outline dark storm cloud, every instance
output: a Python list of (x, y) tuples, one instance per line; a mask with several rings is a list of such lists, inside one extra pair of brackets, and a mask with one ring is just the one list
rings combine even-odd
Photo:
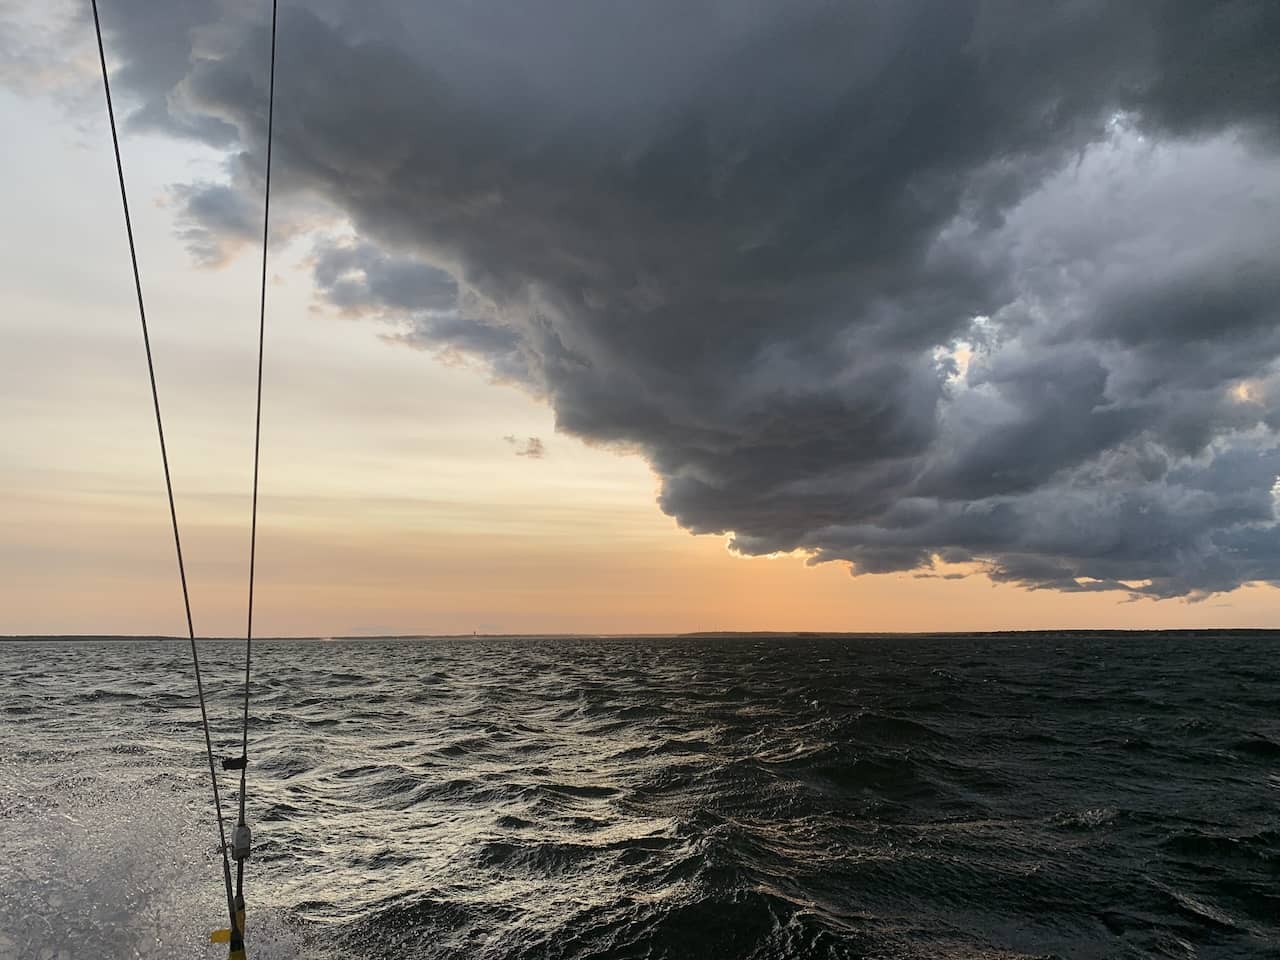
[[(407, 342), (472, 355), (550, 402), (563, 431), (644, 452), (662, 478), (661, 506), (693, 532), (728, 532), (747, 554), (801, 549), (870, 573), (928, 568), (935, 560), (982, 563), (995, 579), (1060, 590), (1124, 589), (1156, 596), (1197, 595), (1280, 576), (1276, 513), (1280, 254), (1280, 5), (1269, 2), (876, 3), (666, 2), (634, 4), (571, 0), (552, 5), (445, 2), (406, 9), (391, 3), (287, 5), (281, 14), (276, 183), (323, 200), (349, 216), (359, 239), (316, 249), (316, 285), (337, 307), (396, 319)], [(116, 6), (113, 35), (146, 123), (238, 149), (237, 170), (259, 169), (265, 120), (265, 29), (235, 7), (174, 5), (152, 23), (145, 3)], [(243, 175), (226, 194), (204, 192), (188, 209), (212, 235), (235, 235)]]
[(395, 312), (427, 312), (438, 313), (456, 310), (457, 303), (457, 285), (450, 274), (425, 264), (415, 258), (389, 256), (371, 244), (326, 242), (317, 247), (314, 264), (314, 280), (330, 302), (343, 309), (359, 311), (383, 309)]
[(495, 319), (484, 304), (477, 305), (474, 296), (461, 296), (457, 282), (449, 273), (411, 256), (390, 254), (372, 243), (323, 240), (315, 246), (312, 263), (315, 286), (329, 303), (348, 313), (374, 316), (394, 322), (402, 331), (390, 337), (412, 345), (427, 345), (436, 350), (471, 357), (482, 357), (494, 375), (501, 379), (528, 385), (529, 371), (522, 352), (519, 333)]
[(200, 263), (211, 266), (222, 264), (248, 241), (260, 241), (262, 226), (261, 202), (256, 204), (248, 193), (226, 184), (212, 183), (178, 184), (171, 193), (180, 210), (178, 218), (180, 234), (192, 256)]
[[(158, 4), (148, 0), (113, 0), (99, 4), (104, 29), (115, 39), (111, 49), (127, 52), (113, 84), (142, 98), (128, 120), (133, 131), (156, 131), (193, 136), (217, 146), (232, 146), (238, 133), (234, 123), (207, 110), (191, 109), (182, 92), (182, 82), (201, 59), (201, 51), (194, 41), (200, 30), (239, 21), (235, 5), (205, 0), (167, 0)], [(85, 28), (91, 30), (91, 14), (87, 4), (79, 4), (77, 12), (85, 21)]]

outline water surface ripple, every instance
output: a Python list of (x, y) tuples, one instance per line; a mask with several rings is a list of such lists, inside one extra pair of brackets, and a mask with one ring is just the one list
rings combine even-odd
[[(1219, 958), (1280, 956), (1280, 685), (1274, 668), (1277, 636), (1006, 636), (1002, 637), (523, 639), (259, 642), (255, 645), (249, 807), (257, 843), (250, 875), (252, 957), (409, 958)], [(215, 835), (187, 651), (181, 642), (0, 643), (0, 957), (219, 957), (201, 938), (220, 917)], [(238, 644), (204, 645), (215, 738), (226, 756), (236, 752)]]

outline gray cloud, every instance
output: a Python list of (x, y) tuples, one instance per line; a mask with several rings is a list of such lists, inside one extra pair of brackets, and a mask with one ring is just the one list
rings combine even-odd
[(262, 220), (261, 199), (255, 204), (249, 192), (221, 183), (178, 184), (171, 190), (172, 198), (179, 207), (179, 233), (192, 256), (200, 263), (209, 266), (217, 266), (226, 262), (247, 243), (261, 241)]
[[(405, 342), (472, 356), (551, 403), (562, 431), (643, 452), (662, 478), (661, 506), (693, 532), (730, 532), (743, 553), (808, 550), (815, 561), (848, 560), (856, 573), (930, 569), (934, 559), (979, 563), (996, 579), (1041, 588), (1193, 597), (1280, 575), (1276, 504), (1280, 305), (1280, 6), (1266, 2), (1073, 2), (1033, 10), (1019, 2), (817, 3), (568, 0), (555, 6), (444, 2), (417, 8), (332, 2), (282, 10), (277, 125), (278, 185), (341, 209), (359, 238), (316, 247), (316, 288), (341, 309), (394, 319)], [(265, 29), (235, 8), (177, 3), (152, 23), (148, 3), (120, 4), (111, 39), (129, 63), (120, 78), (142, 99), (137, 121), (234, 149), (240, 169), (259, 168), (265, 124)], [(225, 194), (200, 187), (186, 209), (212, 237), (235, 237), (239, 193), (253, 185), (233, 169)]]

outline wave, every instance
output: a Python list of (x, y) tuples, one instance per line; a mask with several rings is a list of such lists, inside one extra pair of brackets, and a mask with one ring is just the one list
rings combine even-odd
[[(1274, 815), (1276, 676), (1253, 667), (1275, 651), (1265, 637), (1210, 644), (1167, 637), (1113, 641), (1059, 636), (1041, 641), (1018, 638), (791, 639), (363, 642), (358, 646), (277, 642), (256, 651), (247, 802), (257, 845), (249, 867), (252, 956), (308, 960), (347, 954), (371, 960), (684, 958), (991, 958), (1152, 956), (1263, 957), (1280, 941), (1280, 835)], [(220, 869), (198, 716), (178, 644), (87, 644), (72, 657), (35, 658), (0, 646), (0, 670), (22, 693), (0, 711), (0, 890), (0, 956), (204, 956), (208, 926), (219, 923)], [(221, 757), (239, 750), (236, 648), (211, 644), (206, 667), (215, 747)], [(223, 797), (229, 815), (238, 800), (230, 777)]]

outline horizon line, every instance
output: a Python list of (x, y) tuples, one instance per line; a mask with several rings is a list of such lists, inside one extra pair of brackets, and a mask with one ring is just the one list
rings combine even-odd
[[(1111, 636), (1164, 634), (1169, 635), (1231, 635), (1280, 634), (1280, 626), (1271, 627), (1119, 628), (1076, 627), (978, 630), (890, 631), (740, 630), (709, 630), (674, 632), (631, 632), (609, 633), (598, 632), (496, 633), (425, 633), (338, 635), (253, 636), (253, 641), (299, 641), (322, 642), (347, 641), (483, 639), (605, 639), (790, 638), (825, 638), (974, 637), (1077, 635)], [(190, 642), (187, 636), (154, 634), (0, 634), (0, 642), (47, 641), (155, 641)], [(245, 641), (245, 636), (210, 636), (195, 637), (202, 641), (230, 642)]]

